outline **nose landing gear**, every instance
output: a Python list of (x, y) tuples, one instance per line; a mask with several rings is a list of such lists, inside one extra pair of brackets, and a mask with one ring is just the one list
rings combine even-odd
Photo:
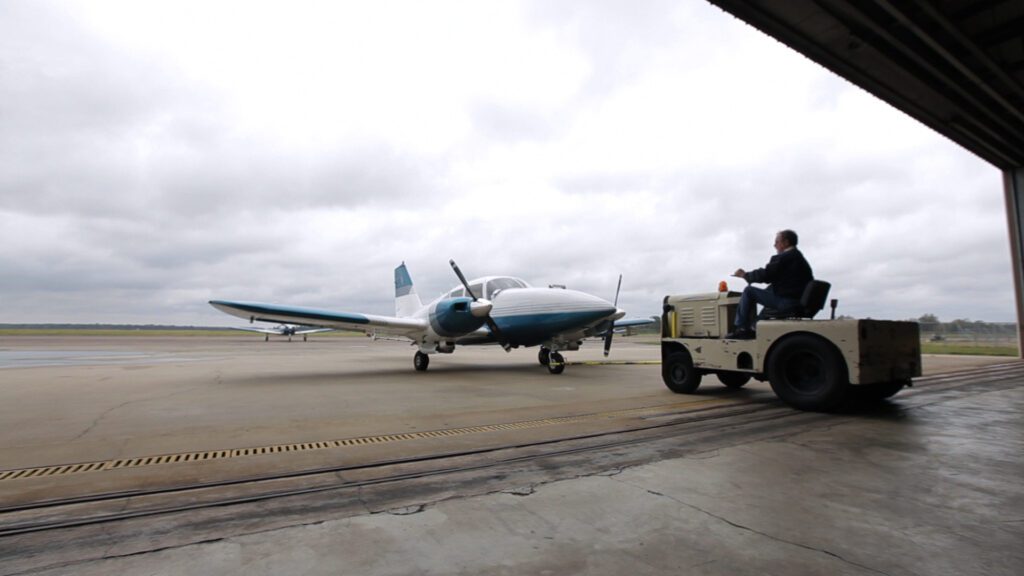
[(558, 352), (542, 346), (539, 351), (538, 356), (538, 360), (541, 365), (547, 367), (550, 373), (555, 374), (561, 374), (565, 368), (565, 361), (563, 356)]
[(549, 361), (547, 364), (548, 369), (551, 374), (561, 374), (565, 368), (565, 361), (562, 355), (558, 352), (551, 352), (549, 355)]

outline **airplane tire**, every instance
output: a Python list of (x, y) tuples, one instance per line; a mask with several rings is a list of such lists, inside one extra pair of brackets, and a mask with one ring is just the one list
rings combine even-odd
[(414, 356), (414, 368), (418, 371), (426, 371), (428, 367), (429, 363), (429, 355), (425, 354), (421, 352), (417, 352)]
[(750, 375), (742, 372), (719, 372), (717, 376), (721, 383), (730, 388), (735, 389), (742, 388), (750, 379)]
[(770, 355), (768, 371), (770, 385), (778, 397), (795, 408), (811, 411), (830, 411), (836, 409), (844, 400), (850, 387), (844, 361), (838, 351), (828, 342), (818, 337), (807, 335), (796, 335), (782, 341)]
[(551, 350), (545, 347), (541, 347), (538, 354), (538, 359), (539, 363), (543, 366), (549, 366)]
[(563, 356), (557, 352), (551, 352), (550, 355), (549, 362), (547, 365), (548, 369), (551, 374), (561, 374), (565, 368), (565, 361)]
[(674, 350), (668, 354), (662, 367), (663, 382), (673, 393), (688, 394), (695, 392), (701, 383), (702, 375), (695, 367), (691, 355), (685, 350)]

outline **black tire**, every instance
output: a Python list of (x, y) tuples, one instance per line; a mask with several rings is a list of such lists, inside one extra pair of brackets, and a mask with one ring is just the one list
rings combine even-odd
[(417, 352), (414, 356), (414, 368), (418, 371), (426, 371), (428, 367), (429, 363), (429, 355), (421, 352)]
[(902, 380), (897, 381), (851, 386), (850, 393), (853, 398), (857, 400), (869, 402), (877, 402), (892, 397), (906, 386), (907, 382)]
[(747, 383), (748, 383), (751, 377), (749, 374), (741, 372), (718, 372), (717, 376), (721, 383), (730, 388), (735, 389), (742, 388)]
[(563, 356), (557, 352), (551, 352), (549, 358), (549, 362), (547, 365), (548, 369), (551, 374), (561, 374), (565, 369), (565, 361)]
[(830, 411), (838, 407), (844, 400), (849, 388), (847, 372), (843, 358), (831, 344), (815, 336), (799, 334), (782, 341), (770, 355), (768, 371), (770, 385), (778, 397), (795, 408), (812, 411)]
[(545, 347), (541, 347), (538, 354), (538, 359), (539, 363), (543, 366), (547, 366), (549, 365), (551, 350)]
[(694, 366), (691, 355), (685, 350), (674, 350), (668, 354), (663, 363), (662, 370), (663, 381), (668, 388), (675, 393), (688, 394), (695, 392), (701, 383), (702, 375)]

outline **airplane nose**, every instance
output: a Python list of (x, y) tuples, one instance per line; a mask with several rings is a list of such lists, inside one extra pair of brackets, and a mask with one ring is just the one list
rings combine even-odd
[(594, 306), (603, 310), (607, 314), (613, 314), (621, 311), (614, 304), (600, 297), (588, 294), (590, 301)]
[(587, 293), (572, 291), (566, 291), (566, 301), (571, 302), (576, 305), (582, 305), (591, 311), (602, 316), (609, 317), (608, 319), (613, 320), (620, 318), (625, 313), (612, 303), (600, 297)]
[(479, 318), (487, 317), (491, 312), (493, 305), (490, 301), (481, 299), (470, 304), (470, 311), (473, 316)]

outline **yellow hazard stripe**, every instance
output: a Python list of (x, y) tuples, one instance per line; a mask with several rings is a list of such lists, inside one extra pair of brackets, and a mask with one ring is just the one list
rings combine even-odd
[(697, 401), (563, 417), (419, 432), (360, 437), (314, 442), (288, 444), (159, 455), (80, 463), (6, 470), (0, 471), (0, 481), (59, 476), (111, 470), (119, 470), (165, 464), (200, 462), (254, 456), (305, 452), (320, 450), (373, 445), (423, 439), (443, 438), (483, 433), (521, 430), (623, 417), (642, 417), (657, 414), (668, 414), (731, 402), (723, 399), (708, 399)]

